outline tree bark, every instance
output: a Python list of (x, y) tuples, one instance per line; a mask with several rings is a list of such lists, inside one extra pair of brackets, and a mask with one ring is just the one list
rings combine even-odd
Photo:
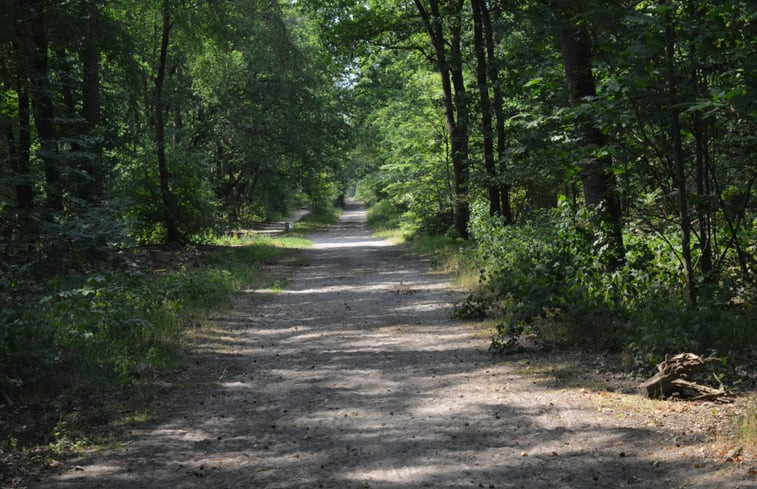
[(464, 81), (463, 68), (463, 60), (461, 50), (461, 28), (464, 0), (457, 0), (454, 5), (454, 10), (451, 14), (450, 33), (450, 73), (454, 90), (454, 102), (457, 115), (457, 121), (453, 135), (453, 166), (456, 177), (456, 196), (457, 204), (455, 216), (455, 227), (458, 235), (465, 239), (469, 237), (467, 226), (470, 218), (470, 212), (468, 199), (470, 167), (469, 156), (469, 120), (467, 94)]
[(494, 47), (493, 29), (489, 10), (483, 0), (481, 4), (481, 9), (488, 64), (487, 62), (489, 82), (493, 89), (494, 115), (495, 113), (497, 140), (497, 154), (499, 181), (499, 193), (501, 201), (500, 207), (504, 223), (511, 224), (513, 220), (512, 209), (510, 202), (510, 186), (505, 178), (507, 168), (505, 155), (506, 151), (505, 114), (503, 104), (502, 90), (499, 83), (499, 70)]
[(668, 16), (665, 27), (666, 61), (666, 66), (671, 122), (671, 134), (673, 142), (673, 153), (675, 164), (674, 176), (678, 194), (679, 216), (680, 220), (682, 256), (685, 280), (685, 297), (687, 302), (692, 305), (696, 303), (697, 297), (691, 248), (691, 223), (689, 214), (686, 175), (680, 123), (680, 113), (677, 105), (678, 103), (677, 89), (675, 77), (675, 38), (671, 20)]
[(696, 208), (699, 227), (700, 265), (703, 277), (708, 282), (712, 282), (714, 278), (711, 226), (711, 217), (710, 206), (707, 199), (709, 192), (706, 172), (707, 146), (707, 140), (704, 121), (700, 112), (695, 112), (694, 117), (694, 135), (696, 143), (696, 190), (698, 198)]
[(169, 242), (179, 242), (181, 238), (175, 219), (173, 207), (173, 198), (170, 191), (165, 149), (165, 127), (163, 101), (163, 87), (165, 79), (167, 56), (171, 26), (170, 11), (168, 0), (163, 1), (161, 40), (158, 69), (155, 81), (154, 93), (155, 131), (160, 188), (163, 207), (163, 220), (166, 227), (166, 237)]
[(46, 186), (46, 202), (49, 209), (59, 211), (63, 209), (63, 197), (60, 168), (58, 166), (57, 135), (54, 123), (55, 117), (49, 79), (48, 56), (48, 45), (45, 27), (43, 5), (42, 0), (31, 0), (29, 4), (31, 8), (31, 37), (33, 45), (33, 59), (31, 65), (32, 108), (34, 115), (35, 124), (41, 147), (40, 156), (43, 162)]
[(100, 52), (98, 47), (97, 38), (99, 31), (99, 13), (96, 0), (89, 0), (86, 5), (87, 13), (87, 22), (85, 43), (82, 55), (83, 73), (83, 115), (86, 122), (87, 133), (90, 143), (91, 157), (87, 160), (86, 171), (90, 179), (83, 190), (84, 195), (90, 203), (99, 200), (102, 196), (104, 185), (104, 171), (102, 167), (102, 152), (100, 139), (97, 133), (100, 122)]
[(497, 185), (497, 176), (494, 158), (494, 150), (492, 120), (492, 109), (488, 83), (486, 54), (484, 44), (482, 9), (482, 0), (471, 0), (474, 24), (474, 46), (477, 62), (477, 80), (481, 109), (484, 152), (484, 164), (488, 179), (486, 185), (489, 198), (489, 214), (493, 216), (501, 214), (499, 189)]
[(721, 359), (712, 357), (703, 358), (691, 353), (681, 353), (665, 360), (657, 365), (658, 372), (636, 388), (641, 396), (648, 398), (665, 398), (675, 392), (681, 393), (690, 392), (694, 394), (686, 399), (693, 400), (711, 399), (722, 397), (728, 394), (722, 389), (716, 389), (689, 381), (693, 376), (705, 372), (708, 366), (718, 364)]
[[(607, 245), (611, 253), (605, 264), (611, 269), (616, 269), (624, 263), (625, 255), (622, 234), (622, 213), (619, 201), (615, 192), (615, 180), (612, 170), (612, 159), (608, 156), (602, 156), (582, 165), (581, 177), (586, 205), (591, 208), (600, 208), (600, 225), (607, 228), (603, 245)], [(560, 13), (561, 17), (558, 29), (558, 34), (562, 57), (570, 90), (570, 103), (576, 107), (584, 98), (597, 96), (592, 69), (592, 60), (588, 36), (585, 30), (577, 26), (572, 19), (566, 18), (564, 13)], [(591, 148), (603, 148), (605, 144), (604, 136), (592, 120), (584, 118), (576, 122), (578, 132), (584, 145)]]
[(414, 0), (425, 29), (430, 38), (436, 59), (437, 69), (441, 76), (446, 126), (450, 138), (451, 154), (455, 184), (455, 217), (454, 222), (457, 233), (464, 238), (468, 237), (467, 226), (470, 214), (468, 199), (469, 172), (468, 165), (468, 155), (467, 102), (462, 71), (462, 59), (460, 51), (460, 18), (463, 0), (456, 0), (455, 5), (456, 11), (452, 21), (450, 45), (450, 57), (447, 56), (447, 41), (444, 35), (443, 23), (438, 0), (430, 0), (428, 10), (420, 0)]
[[(21, 209), (29, 209), (33, 208), (34, 192), (31, 177), (30, 155), (31, 151), (31, 132), (29, 100), (28, 71), (27, 59), (25, 55), (28, 51), (28, 42), (27, 31), (21, 22), (17, 22), (15, 26), (15, 33), (14, 46), (16, 61), (16, 73), (18, 141), (15, 140), (13, 129), (9, 125), (7, 135), (14, 176), (16, 180), (15, 187), (17, 207)], [(23, 12), (23, 0), (18, 0), (19, 12)]]

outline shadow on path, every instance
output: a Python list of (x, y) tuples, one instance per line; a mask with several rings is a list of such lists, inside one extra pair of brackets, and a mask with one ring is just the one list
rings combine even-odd
[(209, 368), (218, 385), (194, 398), (180, 395), (164, 421), (134, 433), (119, 449), (90, 455), (76, 462), (78, 467), (44, 479), (37, 487), (66, 488), (416, 488), (510, 487), (547, 488), (621, 487), (666, 488), (727, 487), (703, 476), (705, 468), (695, 468), (690, 460), (658, 466), (643, 448), (645, 441), (661, 436), (655, 430), (619, 428), (596, 413), (596, 408), (577, 394), (557, 391), (520, 374), (486, 354), (485, 340), (473, 338), (465, 326), (450, 320), (452, 296), (442, 276), (430, 272), (427, 264), (366, 233), (363, 209), (352, 203), (339, 224), (314, 237), (314, 248), (302, 251), (307, 261), (280, 293), (251, 289), (235, 309), (215, 319), (216, 327), (202, 332), (197, 352), (199, 365)]

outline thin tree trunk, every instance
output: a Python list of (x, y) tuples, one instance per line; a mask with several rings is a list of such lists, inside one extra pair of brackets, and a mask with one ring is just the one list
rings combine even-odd
[(170, 29), (171, 29), (170, 10), (167, 0), (164, 0), (163, 5), (161, 44), (160, 49), (158, 70), (155, 82), (154, 96), (155, 130), (160, 188), (163, 207), (163, 218), (169, 242), (179, 242), (181, 237), (176, 224), (173, 208), (173, 199), (170, 191), (165, 150), (165, 125), (163, 111), (163, 87), (165, 78)]
[(18, 206), (22, 209), (31, 209), (33, 206), (34, 192), (31, 177), (30, 153), (31, 143), (31, 135), (29, 101), (29, 95), (26, 86), (26, 80), (19, 80), (18, 103), (18, 122), (19, 128), (18, 145), (15, 157), (16, 166), (15, 171), (17, 182), (15, 186)]
[[(708, 191), (706, 166), (708, 147), (706, 125), (701, 111), (695, 111), (693, 115), (693, 132), (695, 140), (695, 146), (696, 188), (697, 198), (695, 206), (699, 229), (700, 266), (704, 280), (709, 283), (714, 282), (713, 256), (712, 247), (711, 208), (707, 199)], [(695, 96), (705, 95), (706, 81), (701, 75), (701, 68), (698, 62), (698, 52), (696, 41), (699, 35), (698, 26), (693, 26), (694, 30), (690, 39), (691, 79), (690, 81), (695, 91)], [(688, 16), (693, 19), (700, 17), (702, 13), (692, 1), (687, 6)]]
[[(16, 22), (15, 29), (14, 47), (16, 58), (16, 80), (18, 119), (18, 140), (16, 144), (12, 127), (9, 126), (7, 134), (14, 174), (16, 180), (15, 187), (17, 205), (21, 209), (29, 209), (33, 208), (34, 192), (31, 177), (31, 167), (30, 163), (31, 141), (30, 106), (28, 80), (28, 65), (26, 56), (28, 41), (27, 31), (21, 22)], [(18, 0), (19, 11), (23, 11), (23, 0)]]
[(501, 214), (499, 189), (497, 185), (497, 177), (494, 159), (494, 150), (492, 120), (492, 110), (488, 83), (486, 54), (484, 46), (482, 11), (482, 0), (471, 0), (474, 24), (474, 45), (477, 61), (477, 81), (481, 108), (484, 151), (484, 164), (488, 179), (486, 184), (489, 198), (489, 212), (491, 216)]
[(468, 199), (470, 167), (469, 158), (469, 136), (468, 127), (469, 121), (467, 97), (463, 73), (463, 60), (461, 50), (461, 34), (462, 12), (465, 0), (458, 0), (455, 5), (455, 11), (451, 17), (450, 30), (450, 74), (454, 91), (454, 102), (457, 115), (457, 120), (453, 137), (456, 143), (453, 147), (453, 165), (456, 177), (456, 200), (455, 227), (458, 235), (465, 239), (469, 238), (467, 226), (470, 218), (470, 212)]
[(674, 66), (675, 41), (671, 19), (667, 18), (665, 28), (666, 58), (666, 66), (671, 122), (671, 127), (675, 165), (674, 175), (678, 193), (678, 199), (681, 234), (681, 241), (685, 280), (685, 298), (689, 304), (695, 304), (697, 298), (694, 275), (694, 270), (691, 251), (691, 224), (689, 214), (684, 155), (682, 144), (679, 110), (677, 106), (678, 100)]
[(33, 44), (33, 61), (31, 65), (32, 95), (32, 106), (35, 124), (41, 147), (40, 155), (42, 159), (46, 185), (46, 200), (48, 208), (55, 211), (63, 210), (63, 196), (60, 170), (58, 166), (57, 143), (57, 136), (54, 124), (55, 116), (49, 80), (48, 55), (48, 46), (44, 21), (43, 2), (39, 0), (33, 0), (30, 4), (33, 15), (31, 22), (31, 36)]
[(81, 145), (82, 140), (81, 135), (82, 129), (72, 89), (73, 81), (72, 69), (65, 49), (60, 48), (55, 50), (55, 65), (58, 76), (58, 82), (65, 110), (58, 129), (60, 137), (64, 140), (68, 140), (70, 147), (66, 159), (69, 168), (76, 171), (68, 171), (65, 180), (65, 186), (71, 189), (76, 197), (84, 201), (88, 200), (83, 190), (89, 178), (86, 168), (85, 148)]
[(700, 244), (700, 250), (701, 254), (700, 263), (702, 273), (705, 280), (710, 282), (714, 279), (713, 274), (713, 266), (711, 226), (711, 216), (708, 202), (706, 197), (709, 193), (707, 189), (705, 164), (707, 148), (706, 133), (705, 135), (704, 124), (701, 117), (701, 113), (698, 112), (694, 114), (694, 134), (696, 142), (696, 191), (698, 197), (696, 207), (699, 224)]
[[(625, 257), (622, 235), (622, 213), (619, 201), (615, 193), (615, 180), (612, 170), (612, 162), (609, 156), (595, 158), (591, 161), (582, 165), (581, 177), (586, 205), (591, 208), (601, 208), (600, 224), (608, 229), (605, 244), (609, 246), (610, 256), (606, 263), (612, 269), (616, 269), (623, 264)], [(570, 100), (572, 105), (576, 106), (586, 97), (594, 97), (596, 93), (588, 35), (583, 29), (576, 26), (572, 19), (562, 17), (558, 30), (560, 46), (568, 83), (570, 87)], [(598, 149), (605, 146), (604, 137), (593, 121), (585, 119), (577, 121), (577, 129), (585, 146)]]
[[(467, 121), (467, 104), (462, 76), (462, 59), (460, 53), (460, 16), (456, 17), (457, 29), (453, 25), (450, 43), (452, 47), (449, 60), (446, 51), (447, 42), (444, 34), (438, 0), (430, 0), (428, 10), (420, 0), (414, 1), (432, 44), (436, 58), (437, 70), (441, 75), (446, 127), (450, 137), (451, 154), (455, 184), (454, 189), (455, 198), (454, 221), (456, 230), (461, 237), (467, 238), (468, 234), (467, 226), (470, 214), (468, 202), (468, 144)], [(458, 0), (458, 15), (462, 7), (463, 0)], [(456, 65), (456, 70), (451, 68)], [(455, 87), (453, 92), (453, 82)]]
[(82, 56), (83, 68), (83, 113), (87, 128), (87, 135), (89, 136), (91, 157), (87, 160), (86, 171), (89, 177), (89, 181), (84, 190), (85, 195), (89, 201), (93, 202), (101, 199), (104, 186), (104, 172), (102, 166), (102, 153), (100, 141), (97, 132), (100, 122), (100, 53), (97, 43), (97, 38), (99, 31), (99, 13), (96, 1), (90, 0), (87, 4), (87, 28), (84, 48)]
[(503, 95), (499, 82), (498, 65), (494, 47), (493, 32), (490, 13), (484, 1), (480, 0), (481, 4), (482, 21), (488, 61), (487, 65), (489, 82), (493, 89), (494, 101), (494, 111), (496, 123), (497, 143), (497, 155), (499, 179), (499, 191), (501, 202), (500, 207), (504, 223), (511, 224), (513, 220), (512, 210), (510, 202), (510, 187), (505, 178), (507, 168), (505, 155), (506, 151), (505, 114), (503, 104)]

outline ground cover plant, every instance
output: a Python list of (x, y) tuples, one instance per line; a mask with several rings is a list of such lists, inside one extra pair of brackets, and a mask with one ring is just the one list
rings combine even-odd
[[(235, 294), (269, 278), (261, 272), (261, 266), (284, 260), (293, 249), (310, 246), (303, 234), (287, 234), (278, 237), (250, 236), (243, 238), (219, 237), (204, 245), (138, 248), (124, 252), (120, 266), (98, 267), (95, 273), (74, 273), (51, 276), (41, 283), (39, 279), (24, 281), (21, 273), (7, 273), (3, 275), (0, 357), (3, 438), (0, 442), (0, 462), (26, 464), (33, 472), (55, 458), (108, 443), (119, 428), (149, 418), (158, 384), (183, 368), (185, 332), (202, 327), (206, 315), (228, 306)], [(338, 212), (331, 210), (309, 216), (300, 226), (301, 230), (313, 231), (338, 217)], [(275, 283), (286, 283), (282, 276)]]

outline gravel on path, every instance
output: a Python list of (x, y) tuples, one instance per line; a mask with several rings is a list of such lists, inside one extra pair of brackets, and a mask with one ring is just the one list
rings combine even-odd
[[(704, 459), (673, 445), (663, 427), (623, 424), (615, 412), (604, 412), (584, 389), (558, 388), (487, 353), (488, 339), (475, 335), (472, 327), (451, 319), (451, 305), (457, 298), (442, 274), (434, 273), (427, 262), (367, 233), (364, 208), (351, 202), (339, 223), (313, 237), (314, 247), (301, 251), (300, 264), (281, 290), (248, 290), (233, 309), (213, 318), (213, 326), (198, 332), (197, 360), (184, 385), (171, 387), (160, 419), (134, 431), (116, 448), (89, 454), (58, 468), (33, 486), (41, 488), (330, 488), (334, 489), (403, 488), (716, 488), (755, 487), (753, 477), (746, 476), (746, 468), (736, 470)], [(207, 382), (207, 388), (192, 387), (197, 382)]]

